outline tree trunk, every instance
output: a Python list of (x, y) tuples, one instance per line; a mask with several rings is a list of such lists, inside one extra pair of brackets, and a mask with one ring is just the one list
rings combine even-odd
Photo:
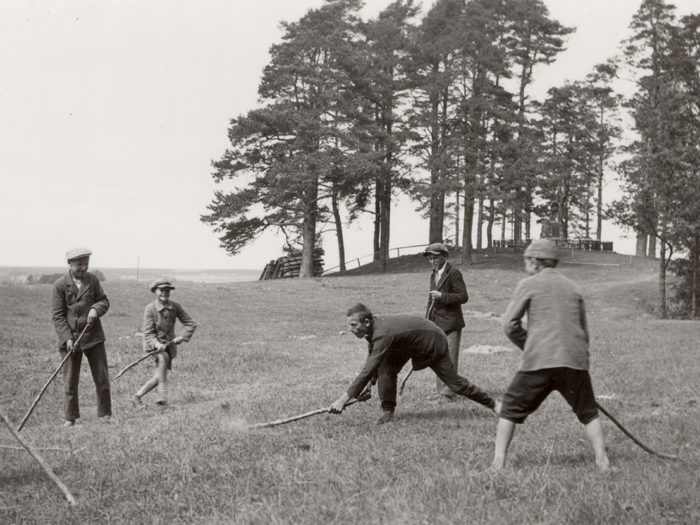
[(462, 244), (462, 265), (467, 261), (472, 265), (472, 240), (471, 242), (474, 210), (474, 201), (473, 197), (468, 197), (465, 193), (464, 206), (464, 212)]
[(691, 319), (695, 319), (697, 316), (698, 290), (698, 269), (700, 257), (700, 236), (696, 235), (694, 239), (694, 248), (692, 252), (692, 272), (691, 315)]
[(660, 312), (662, 319), (667, 319), (666, 286), (666, 253), (665, 232), (662, 232), (662, 237), (660, 240), (659, 274), (659, 290)]
[(346, 272), (345, 258), (344, 239), (341, 219), (335, 184), (334, 183), (332, 190), (331, 198), (332, 206), (332, 210), (334, 218), (338, 248), (339, 264), (339, 272)]
[(603, 161), (602, 154), (599, 163), (597, 178), (597, 190), (596, 227), (596, 239), (600, 241), (602, 238), (602, 231), (603, 209)]
[(487, 227), (486, 231), (487, 237), (487, 248), (491, 248), (493, 245), (493, 228), (495, 217), (495, 206), (493, 198), (489, 198), (489, 212), (487, 218)]
[(380, 243), (381, 221), (381, 216), (382, 186), (380, 178), (378, 177), (375, 183), (375, 207), (374, 224), (373, 247), (373, 262), (377, 263), (380, 259)]
[[(656, 251), (657, 238), (653, 235), (649, 235), (648, 248), (648, 252), (647, 256), (650, 258), (655, 258), (657, 249)], [(662, 245), (662, 249), (664, 248)]]
[(483, 209), (484, 205), (484, 200), (483, 196), (480, 196), (478, 202), (477, 228), (476, 248), (479, 250), (483, 250), (483, 232), (482, 234), (484, 219), (484, 213)]
[(456, 192), (455, 209), (455, 241), (456, 247), (460, 247), (460, 193), (459, 188)]
[(639, 257), (646, 257), (647, 243), (647, 234), (640, 232), (642, 231), (636, 231), (636, 244), (635, 255)]
[(309, 184), (306, 195), (305, 211), (302, 228), (303, 234), (302, 259), (299, 276), (301, 278), (306, 278), (313, 277), (313, 254), (315, 245), (316, 235), (317, 202), (318, 186), (318, 179), (315, 177), (313, 181)]

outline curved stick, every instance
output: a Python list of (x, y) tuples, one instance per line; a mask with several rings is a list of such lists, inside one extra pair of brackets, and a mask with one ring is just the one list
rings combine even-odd
[(156, 351), (150, 352), (143, 356), (139, 358), (125, 367), (116, 375), (112, 381), (115, 381), (125, 373), (125, 372), (134, 367), (146, 359), (155, 355), (165, 352), (165, 350), (158, 350)]
[[(50, 377), (37, 396), (17, 428), (17, 432), (20, 432), (44, 393), (66, 362), (75, 350), (68, 352), (58, 367)], [(79, 343), (80, 340), (86, 332), (88, 328), (87, 323), (86, 325), (78, 337), (74, 344), (74, 350)]]
[(596, 404), (599, 410), (605, 414), (619, 429), (637, 445), (648, 453), (663, 459), (674, 460), (679, 460), (678, 456), (661, 453), (655, 451), (645, 445), (635, 437), (616, 419), (596, 401)]
[(5, 414), (0, 409), (0, 417), (12, 435), (30, 455), (40, 465), (47, 475), (59, 488), (63, 493), (70, 505), (73, 506), (77, 503), (74, 497), (66, 486), (56, 475), (50, 467), (40, 455), (28, 444), (21, 438), (18, 432), (13, 429), (9, 420)]

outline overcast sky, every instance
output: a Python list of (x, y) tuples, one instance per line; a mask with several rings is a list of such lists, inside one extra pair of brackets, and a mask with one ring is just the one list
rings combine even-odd
[[(309, 8), (321, 6), (323, 0), (120, 1), (1, 1), (0, 6), (0, 266), (63, 266), (65, 250), (82, 245), (93, 249), (93, 267), (142, 267), (177, 268), (262, 268), (267, 261), (282, 255), (283, 239), (267, 234), (236, 257), (227, 256), (210, 228), (199, 221), (216, 188), (211, 178), (210, 160), (219, 158), (226, 148), (229, 119), (255, 107), (260, 73), (268, 61), (268, 47), (281, 39), (280, 20), (297, 21)], [(642, 0), (545, 0), (554, 19), (577, 28), (556, 63), (538, 71), (531, 93), (539, 99), (549, 87), (584, 78), (594, 65), (617, 53), (618, 42), (627, 35), (630, 19)], [(427, 238), (427, 222), (418, 218), (413, 205), (404, 203), (392, 212), (392, 247), (423, 243)], [(348, 227), (347, 257), (363, 256), (371, 250), (371, 226), (367, 223)], [(631, 251), (631, 242), (619, 240), (617, 233), (607, 226), (603, 238), (616, 241), (617, 251)], [(327, 267), (338, 263), (331, 235), (325, 237)], [(367, 0), (366, 16), (376, 15), (390, 0)], [(695, 0), (675, 1), (678, 15), (691, 13)]]

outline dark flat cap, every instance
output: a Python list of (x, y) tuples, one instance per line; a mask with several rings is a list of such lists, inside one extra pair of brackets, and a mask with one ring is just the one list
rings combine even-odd
[(423, 253), (423, 256), (432, 255), (443, 255), (448, 256), (449, 252), (447, 248), (444, 244), (440, 243), (433, 243), (426, 247)]

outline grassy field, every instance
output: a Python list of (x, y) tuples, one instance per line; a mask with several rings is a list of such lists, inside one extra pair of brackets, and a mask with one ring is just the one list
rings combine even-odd
[[(442, 403), (431, 400), (435, 378), (429, 370), (413, 374), (399, 403), (395, 422), (377, 428), (371, 424), (380, 412), (377, 398), (349, 408), (341, 416), (325, 415), (270, 429), (246, 430), (247, 424), (273, 420), (327, 406), (343, 392), (365, 359), (366, 345), (345, 331), (344, 312), (348, 305), (362, 300), (377, 313), (424, 313), (428, 270), (400, 258), (392, 275), (356, 275), (318, 279), (206, 284), (180, 282), (173, 295), (200, 324), (192, 342), (181, 347), (171, 378), (171, 407), (159, 412), (148, 397), (146, 411), (132, 409), (129, 398), (153, 370), (146, 362), (112, 384), (114, 418), (110, 426), (96, 422), (94, 388), (85, 363), (81, 380), (81, 423), (73, 429), (60, 429), (63, 397), (60, 377), (49, 389), (21, 434), (41, 451), (80, 502), (71, 510), (56, 488), (25, 452), (8, 447), (16, 445), (7, 431), (0, 430), (0, 523), (386, 523), (395, 524), (500, 523), (700, 523), (698, 382), (700, 323), (655, 320), (646, 310), (655, 293), (656, 266), (625, 257), (577, 254), (577, 262), (596, 262), (621, 266), (562, 265), (561, 270), (584, 286), (592, 335), (592, 378), (599, 400), (650, 447), (681, 456), (682, 462), (665, 462), (644, 453), (603, 417), (610, 459), (620, 470), (612, 475), (598, 474), (582, 429), (564, 402), (556, 393), (516, 432), (506, 473), (489, 474), (496, 418), (473, 402)], [(51, 286), (3, 285), (0, 289), (0, 358), (0, 406), (17, 423), (59, 361), (49, 309)], [(501, 314), (522, 272), (519, 255), (481, 255), (462, 269), (470, 292), (467, 326), (463, 334), (460, 372), (496, 396), (501, 395), (520, 363), (518, 350), (479, 356), (465, 351), (473, 344), (508, 346), (497, 319), (479, 313)], [(112, 376), (142, 353), (138, 335), (143, 308), (153, 297), (142, 283), (108, 280), (103, 284), (113, 306), (103, 320)]]

